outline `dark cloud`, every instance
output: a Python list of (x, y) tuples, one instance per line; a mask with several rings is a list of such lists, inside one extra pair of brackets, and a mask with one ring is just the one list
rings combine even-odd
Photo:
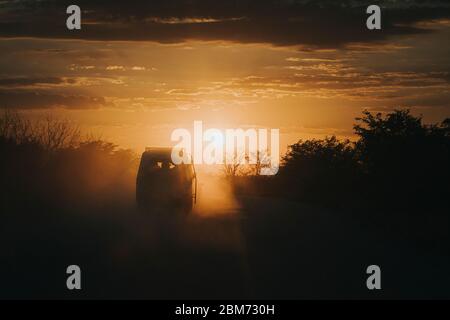
[[(71, 38), (93, 40), (146, 40), (164, 43), (176, 43), (192, 39), (201, 40), (224, 40), (245, 43), (268, 43), (279, 46), (301, 45), (308, 47), (333, 48), (344, 46), (349, 43), (382, 41), (393, 35), (406, 35), (430, 31), (417, 26), (417, 22), (450, 17), (450, 3), (441, 1), (399, 1), (387, 0), (383, 1), (279, 0), (201, 0), (125, 1), (80, 0), (76, 3), (83, 9), (82, 30), (70, 31), (65, 28), (66, 15), (65, 10), (70, 1), (5, 1), (0, 8), (0, 37), (22, 37)], [(379, 31), (368, 31), (365, 26), (367, 15), (364, 8), (373, 3), (380, 4), (383, 9), (382, 14), (383, 29)]]
[(57, 77), (17, 77), (13, 78), (0, 78), (0, 87), (9, 87), (30, 86), (34, 85), (53, 84), (59, 84), (68, 83), (72, 82), (72, 80), (66, 81), (65, 79)]
[(17, 90), (6, 90), (0, 89), (0, 106), (3, 108), (30, 109), (61, 107), (73, 109), (82, 109), (97, 108), (108, 105), (103, 97), (97, 97), (85, 95), (71, 94), (63, 94), (43, 91)]

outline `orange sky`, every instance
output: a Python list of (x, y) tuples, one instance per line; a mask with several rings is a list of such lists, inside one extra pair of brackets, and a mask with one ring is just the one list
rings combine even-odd
[(225, 40), (188, 40), (167, 44), (150, 41), (117, 41), (6, 37), (0, 38), (1, 62), (0, 97), (3, 105), (20, 110), (33, 119), (48, 114), (69, 119), (81, 126), (84, 132), (99, 135), (122, 146), (140, 151), (146, 146), (170, 144), (170, 132), (177, 127), (192, 128), (193, 120), (202, 120), (206, 127), (229, 128), (267, 127), (281, 129), (281, 149), (301, 138), (321, 137), (334, 134), (340, 137), (351, 137), (353, 120), (365, 109), (384, 112), (397, 108), (410, 108), (414, 114), (422, 114), (426, 122), (436, 122), (450, 116), (449, 96), (450, 45), (450, 20), (441, 19), (433, 22), (422, 23), (421, 28), (428, 31), (416, 34), (392, 36), (382, 42), (368, 43), (350, 43), (334, 48), (322, 48), (308, 49), (298, 45), (281, 46), (268, 43), (242, 43)]

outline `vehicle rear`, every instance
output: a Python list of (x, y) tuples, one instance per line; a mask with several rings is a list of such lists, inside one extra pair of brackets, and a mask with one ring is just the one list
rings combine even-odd
[(162, 211), (167, 211), (180, 210), (187, 213), (192, 210), (196, 195), (196, 176), (193, 164), (183, 164), (175, 165), (171, 159), (171, 148), (148, 148), (142, 155), (136, 182), (136, 200), (139, 208), (149, 211), (155, 210)]

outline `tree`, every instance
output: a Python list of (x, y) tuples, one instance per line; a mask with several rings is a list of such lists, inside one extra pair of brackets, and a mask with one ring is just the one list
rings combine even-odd
[(243, 164), (245, 163), (245, 154), (242, 152), (236, 152), (231, 155), (227, 155), (226, 154), (224, 163), (222, 167), (222, 170), (225, 176), (229, 178), (232, 178), (236, 176), (241, 173), (242, 173)]

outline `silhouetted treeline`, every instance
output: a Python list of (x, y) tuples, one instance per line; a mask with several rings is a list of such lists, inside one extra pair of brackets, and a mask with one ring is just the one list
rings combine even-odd
[(427, 210), (447, 210), (447, 200), (450, 195), (450, 118), (439, 124), (424, 125), (421, 118), (411, 115), (409, 110), (397, 110), (384, 116), (365, 111), (361, 118), (357, 118), (354, 130), (358, 140), (352, 142), (347, 140), (342, 141), (333, 136), (320, 140), (302, 140), (290, 146), (283, 160), (283, 164), (278, 174), (273, 177), (262, 177), (254, 176), (237, 178), (235, 184), (238, 192), (281, 196), (303, 201), (317, 203), (327, 206), (346, 208), (384, 209), (383, 211), (408, 209)]
[[(262, 196), (276, 196), (338, 208), (381, 209), (385, 211), (407, 209), (447, 211), (447, 200), (450, 195), (450, 118), (438, 124), (424, 125), (420, 117), (414, 117), (407, 109), (384, 115), (365, 112), (354, 126), (356, 141), (340, 140), (333, 136), (324, 139), (302, 140), (290, 146), (282, 161), (278, 175), (271, 177), (252, 175), (233, 177), (236, 194), (252, 194)], [(49, 118), (33, 123), (12, 112), (4, 112), (0, 119), (0, 153), (2, 203), (3, 209), (17, 206), (42, 204), (72, 206), (101, 204), (110, 199), (133, 200), (136, 170), (139, 159), (131, 151), (117, 148), (114, 144), (93, 138), (81, 138), (79, 130), (69, 122)]]
[(36, 209), (63, 204), (65, 207), (94, 206), (101, 203), (106, 198), (117, 198), (133, 197), (135, 176), (137, 161), (136, 156), (129, 150), (119, 149), (114, 144), (93, 138), (81, 138), (78, 128), (68, 121), (49, 118), (35, 122), (28, 121), (16, 113), (5, 111), (0, 118), (0, 167), (2, 178), (1, 183), (2, 205), (5, 210), (32, 208)]

